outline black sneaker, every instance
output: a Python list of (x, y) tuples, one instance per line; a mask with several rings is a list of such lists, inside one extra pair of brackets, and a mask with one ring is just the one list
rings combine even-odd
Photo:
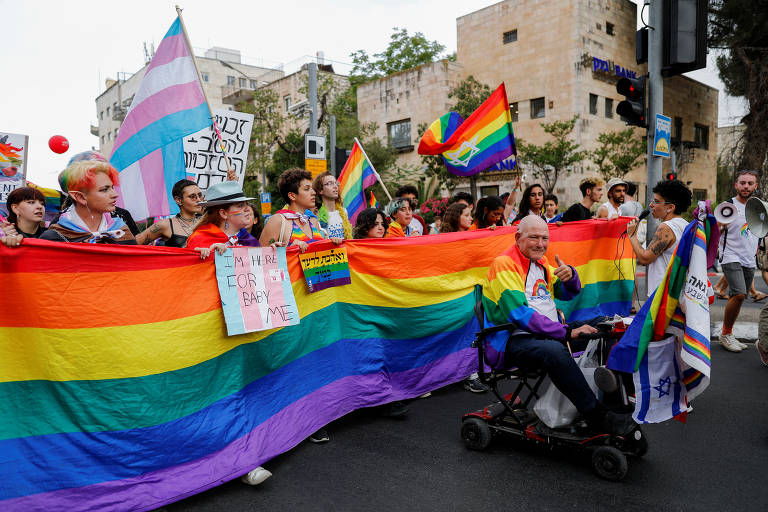
[(400, 401), (395, 401), (387, 404), (383, 405), (381, 411), (383, 416), (391, 418), (401, 418), (407, 415), (409, 411), (408, 406), (404, 402)]
[(463, 385), (464, 389), (474, 393), (484, 393), (488, 391), (488, 387), (483, 384), (478, 378), (468, 378), (463, 381)]
[(595, 383), (599, 389), (606, 393), (614, 393), (618, 388), (618, 379), (615, 373), (603, 366), (595, 368), (594, 375), (594, 379)]
[(620, 436), (625, 436), (635, 430), (638, 426), (633, 419), (631, 413), (616, 413), (612, 411), (607, 411), (602, 422), (602, 427), (609, 433)]
[(325, 443), (330, 441), (329, 436), (327, 431), (323, 427), (317, 431), (309, 436), (308, 439), (310, 442), (317, 443)]

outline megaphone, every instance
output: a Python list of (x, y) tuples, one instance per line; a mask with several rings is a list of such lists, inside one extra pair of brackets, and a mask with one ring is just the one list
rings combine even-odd
[(756, 197), (751, 197), (747, 202), (745, 208), (745, 215), (748, 227), (753, 234), (759, 238), (765, 237), (768, 233), (768, 202), (762, 200)]
[(720, 204), (716, 207), (714, 211), (714, 215), (718, 223), (726, 225), (730, 224), (735, 218), (738, 213), (734, 204), (726, 201)]

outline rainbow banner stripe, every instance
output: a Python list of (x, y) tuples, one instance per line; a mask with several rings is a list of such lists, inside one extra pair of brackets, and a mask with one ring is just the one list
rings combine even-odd
[(339, 185), (340, 195), (349, 217), (350, 223), (354, 225), (360, 212), (366, 208), (365, 189), (375, 184), (378, 178), (377, 173), (368, 159), (359, 141), (355, 138), (353, 147), (339, 177)]
[[(0, 246), (0, 287), (11, 298), (0, 310), (0, 490), (0, 509), (7, 511), (150, 510), (229, 481), (297, 445), (311, 433), (352, 410), (416, 396), (461, 379), (476, 369), (476, 354), (470, 345), (477, 327), (473, 313), (475, 284), (482, 281), (492, 260), (514, 242), (514, 227), (415, 238), (351, 240), (346, 242), (352, 284), (308, 293), (295, 248), (288, 251), (288, 269), (300, 317), (299, 325), (227, 337), (212, 261), (201, 261), (196, 253), (186, 249), (55, 243), (31, 239), (15, 250)], [(578, 269), (584, 286), (583, 297), (573, 300), (573, 317), (628, 312), (632, 289), (632, 250), (624, 241), (625, 258), (615, 261), (616, 241), (625, 223), (594, 220), (551, 227), (550, 258), (556, 253)], [(629, 279), (621, 280), (614, 261)]]
[(430, 125), (423, 135), (418, 148), (418, 153), (425, 155), (442, 155), (447, 171), (460, 176), (471, 176), (487, 169), (516, 153), (516, 147), (505, 87), (503, 82), (481, 106), (464, 121), (459, 114), (452, 112), (444, 115)]

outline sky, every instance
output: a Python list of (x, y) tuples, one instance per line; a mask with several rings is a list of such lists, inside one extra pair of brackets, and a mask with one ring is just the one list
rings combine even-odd
[[(105, 89), (104, 80), (122, 71), (133, 73), (143, 66), (143, 42), (157, 46), (176, 16), (175, 5), (181, 3), (184, 20), (196, 53), (213, 46), (240, 49), (244, 63), (271, 66), (286, 63), (323, 51), (326, 59), (336, 61), (338, 70), (349, 69), (350, 53), (361, 48), (371, 54), (385, 50), (394, 27), (406, 28), (410, 33), (421, 32), (429, 39), (441, 42), (449, 54), (456, 50), (456, 18), (492, 4), (494, 0), (443, 0), (438, 4), (433, 0), (336, 0), (332, 1), (284, 0), (279, 2), (251, 1), (216, 2), (191, 0), (135, 0), (128, 2), (70, 0), (66, 2), (0, 0), (0, 16), (3, 20), (2, 51), (3, 69), (0, 81), (0, 132), (29, 134), (28, 179), (40, 185), (56, 187), (56, 177), (72, 155), (98, 145), (97, 137), (90, 135), (89, 127), (96, 124), (95, 98)], [(720, 125), (735, 124), (744, 108), (743, 100), (736, 98), (727, 99), (720, 93)], [(711, 58), (708, 68), (688, 75), (719, 89), (723, 89)], [(66, 136), (70, 143), (69, 151), (59, 156), (48, 149), (48, 139), (55, 134)]]

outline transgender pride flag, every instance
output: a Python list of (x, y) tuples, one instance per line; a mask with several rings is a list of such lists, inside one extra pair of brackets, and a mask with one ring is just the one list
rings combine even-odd
[(198, 77), (192, 55), (182, 30), (181, 20), (177, 17), (161, 42), (134, 97), (126, 117), (119, 131), (109, 162), (120, 172), (120, 197), (117, 204), (128, 209), (136, 220), (176, 213), (180, 210), (171, 196), (173, 184), (186, 177), (185, 162), (183, 151), (183, 138), (211, 125), (211, 116)]

